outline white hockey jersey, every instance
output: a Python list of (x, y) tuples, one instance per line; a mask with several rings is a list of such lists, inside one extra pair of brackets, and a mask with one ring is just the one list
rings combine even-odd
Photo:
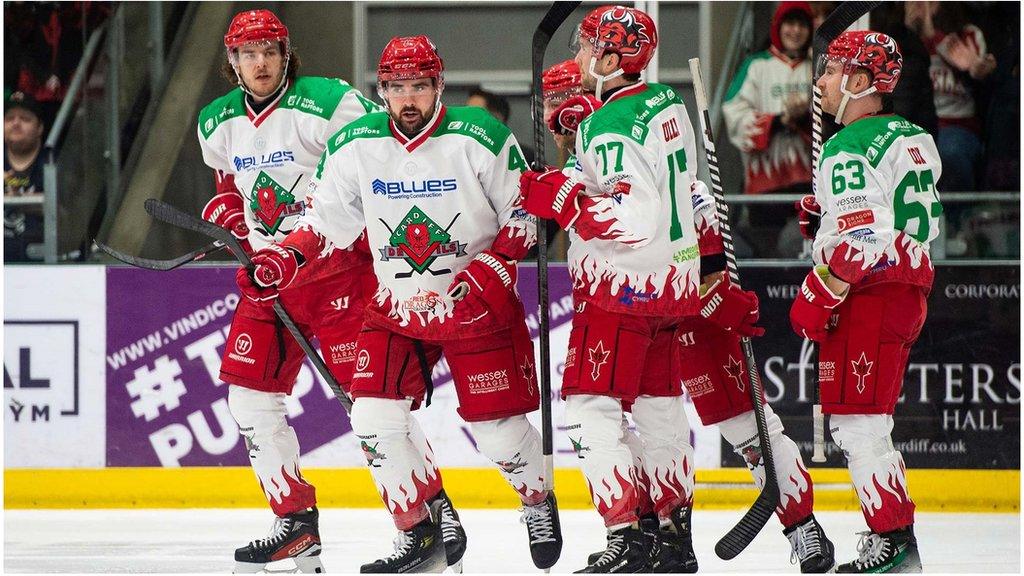
[(250, 231), (249, 240), (255, 250), (275, 241), (280, 241), (291, 231), (304, 210), (307, 182), (326, 147), (328, 138), (342, 127), (369, 112), (380, 110), (378, 105), (365, 98), (355, 89), (340, 79), (316, 77), (299, 77), (259, 114), (254, 114), (248, 105), (241, 89), (237, 88), (206, 106), (199, 115), (198, 135), (205, 164), (223, 174), (233, 176), (235, 185), (244, 199), (246, 220)]
[(581, 124), (576, 141), (577, 160), (575, 178), (587, 187), (579, 198), (581, 213), (570, 232), (569, 266), (574, 285), (574, 297), (608, 310), (640, 315), (684, 316), (698, 313), (700, 256), (691, 195), (696, 178), (697, 161), (694, 132), (681, 99), (674, 89), (664, 85), (642, 83), (619, 90)]
[(938, 218), (942, 211), (935, 185), (941, 176), (941, 162), (932, 137), (921, 128), (897, 115), (879, 115), (862, 118), (843, 128), (829, 139), (823, 147), (819, 165), (816, 199), (822, 208), (821, 224), (815, 238), (813, 255), (816, 265), (828, 265), (833, 274), (852, 285), (853, 289), (883, 282), (899, 282), (928, 287), (932, 284), (934, 273), (929, 256), (929, 244), (938, 234)]
[(536, 221), (522, 210), (519, 200), (519, 175), (527, 167), (517, 140), (509, 129), (479, 107), (441, 107), (422, 132), (411, 140), (397, 130), (386, 112), (370, 114), (349, 125), (332, 137), (310, 186), (311, 207), (299, 222), (325, 238), (328, 246), (348, 246), (354, 242), (365, 226), (379, 284), (378, 292), (368, 308), (368, 320), (415, 338), (446, 339), (497, 329), (484, 323), (467, 328), (450, 321), (454, 304), (446, 294), (453, 277), (479, 253), (490, 248), (513, 260), (523, 257), (536, 240)]
[(744, 189), (747, 194), (768, 193), (800, 184), (809, 184), (812, 178), (810, 147), (811, 136), (809, 119), (798, 132), (780, 126), (776, 122), (785, 109), (786, 101), (794, 96), (806, 98), (811, 92), (811, 65), (808, 59), (792, 60), (773, 46), (769, 49), (752, 55), (741, 65), (727, 92), (722, 110), (730, 142), (741, 151), (745, 169)]

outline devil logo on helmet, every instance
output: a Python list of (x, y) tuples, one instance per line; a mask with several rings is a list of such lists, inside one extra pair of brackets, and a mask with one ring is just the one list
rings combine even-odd
[(604, 13), (598, 27), (597, 40), (615, 48), (622, 56), (637, 55), (641, 50), (644, 42), (652, 43), (644, 25), (637, 21), (633, 13), (623, 7), (617, 7)]
[(890, 36), (879, 33), (865, 35), (864, 42), (854, 60), (862, 63), (874, 73), (874, 83), (879, 86), (887, 86), (896, 82), (900, 73), (901, 61), (896, 43)]

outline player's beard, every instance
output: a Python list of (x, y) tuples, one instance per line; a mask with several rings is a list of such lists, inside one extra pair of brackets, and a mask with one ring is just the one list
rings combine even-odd
[(407, 105), (402, 108), (395, 119), (398, 127), (404, 135), (411, 138), (420, 132), (426, 125), (434, 111), (433, 105), (429, 110), (424, 111), (412, 105)]

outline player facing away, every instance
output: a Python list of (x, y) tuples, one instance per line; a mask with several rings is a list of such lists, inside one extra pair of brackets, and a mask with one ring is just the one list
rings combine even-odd
[(824, 73), (818, 81), (824, 110), (844, 126), (824, 144), (819, 162), (815, 201), (805, 200), (802, 205), (821, 215), (813, 246), (814, 267), (807, 275), (789, 313), (794, 331), (819, 343), (819, 376), (823, 411), (830, 416), (830, 433), (837, 446), (842, 449), (870, 531), (862, 533), (858, 559), (838, 567), (837, 572), (921, 572), (921, 564), (913, 529), (914, 505), (908, 493), (904, 460), (892, 444), (893, 411), (900, 394), (910, 347), (918, 337), (926, 317), (926, 300), (935, 274), (929, 258), (929, 244), (938, 234), (938, 216), (943, 212), (934, 188), (941, 175), (940, 159), (931, 135), (904, 118), (883, 112), (883, 95), (891, 93), (899, 79), (903, 62), (897, 44), (890, 36), (870, 31), (843, 32), (827, 49)]
[[(577, 57), (584, 90), (599, 95), (601, 107), (586, 116), (586, 103), (567, 101), (553, 117), (573, 117), (568, 108), (581, 105), (584, 118), (576, 134), (577, 163), (570, 176), (558, 170), (525, 173), (520, 182), (526, 210), (554, 220), (570, 232), (569, 260), (576, 304), (562, 389), (566, 399), (566, 424), (596, 506), (609, 531), (606, 551), (582, 570), (586, 572), (632, 572), (650, 569), (653, 555), (659, 571), (696, 571), (690, 533), (693, 463), (683, 408), (680, 372), (674, 342), (677, 326), (684, 317), (700, 314), (700, 252), (690, 197), (696, 179), (694, 135), (680, 96), (668, 86), (644, 83), (640, 78), (657, 46), (657, 32), (649, 16), (635, 8), (601, 7), (588, 14), (581, 24)], [(723, 282), (716, 285), (704, 307), (713, 321), (730, 321), (732, 330), (755, 331), (756, 297)], [(642, 467), (650, 480), (650, 494), (662, 528), (651, 536), (638, 523), (638, 473), (622, 427), (623, 404), (628, 404), (643, 444)]]
[(511, 131), (480, 108), (444, 106), (440, 101), (444, 86), (443, 62), (427, 36), (393, 38), (383, 51), (378, 70), (378, 89), (388, 111), (368, 114), (332, 136), (310, 186), (310, 203), (299, 227), (280, 243), (266, 250), (269, 259), (255, 267), (254, 282), (240, 275), (242, 284), (269, 295), (305, 278), (299, 263), (325, 251), (353, 245), (365, 228), (380, 286), (367, 307), (364, 326), (359, 336), (351, 390), (354, 400), (352, 424), (379, 492), (399, 531), (394, 554), (361, 567), (362, 572), (385, 573), (442, 571), (448, 566), (441, 540), (444, 526), (440, 506), (428, 502), (439, 481), (433, 455), (411, 439), (416, 425), (411, 411), (429, 403), (432, 387), (429, 375), (443, 352), (449, 364), (460, 405), (457, 413), (469, 423), (479, 450), (494, 463), (521, 499), (533, 562), (544, 569), (558, 561), (562, 542), (554, 494), (543, 490), (544, 474), (540, 435), (525, 416), (539, 406), (534, 357), (522, 304), (515, 290), (517, 262), (536, 241), (536, 222), (519, 207), (518, 178), (526, 163)]
[[(344, 125), (379, 107), (340, 79), (297, 76), (298, 59), (290, 45), (287, 27), (269, 10), (250, 10), (235, 15), (224, 38), (227, 55), (224, 71), (238, 87), (201, 110), (198, 134), (204, 160), (215, 172), (217, 192), (202, 212), (206, 219), (233, 232), (247, 251), (284, 238), (305, 209), (306, 182), (326, 147), (328, 137)], [(302, 572), (322, 571), (315, 491), (300, 473), (298, 440), (286, 420), (284, 398), (290, 393), (305, 355), (275, 316), (269, 300), (243, 299), (236, 310), (222, 361), (220, 379), (229, 384), (228, 405), (245, 440), (253, 470), (277, 518), (269, 536), (236, 550), (237, 571), (259, 571), (269, 562), (292, 557)], [(342, 386), (349, 385), (363, 310), (375, 284), (368, 252), (343, 248), (310, 255), (304, 280), (317, 286), (295, 284), (280, 297), (305, 335), (318, 337), (326, 363)], [(427, 446), (421, 432), (417, 442)]]

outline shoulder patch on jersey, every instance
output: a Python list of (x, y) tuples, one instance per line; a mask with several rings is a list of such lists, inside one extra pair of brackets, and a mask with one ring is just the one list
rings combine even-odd
[(437, 129), (430, 137), (434, 138), (452, 134), (459, 134), (472, 138), (496, 155), (500, 153), (511, 132), (509, 128), (500, 122), (484, 109), (476, 107), (463, 107), (448, 107), (444, 117)]
[(677, 92), (671, 87), (660, 84), (650, 84), (645, 91), (613, 101), (594, 112), (581, 124), (582, 143), (584, 151), (588, 150), (591, 142), (598, 136), (611, 133), (625, 136), (643, 144), (649, 131), (648, 124), (653, 117), (672, 105), (682, 105), (683, 103)]
[(343, 127), (328, 139), (326, 155), (333, 154), (346, 144), (362, 138), (371, 138), (390, 137), (391, 133), (388, 125), (389, 115), (385, 112), (374, 112), (365, 115)]
[(305, 112), (326, 119), (331, 118), (345, 94), (354, 89), (342, 79), (304, 76), (297, 78), (282, 99), (279, 107)]
[(245, 116), (246, 112), (243, 99), (243, 93), (240, 88), (236, 88), (225, 95), (214, 100), (200, 111), (198, 122), (204, 139), (209, 139), (219, 125), (229, 119), (240, 116)]
[(924, 133), (924, 129), (897, 115), (885, 115), (859, 120), (841, 130), (826, 142), (822, 150), (819, 167), (824, 160), (839, 153), (844, 152), (864, 157), (873, 168), (877, 168), (882, 159), (893, 144), (902, 137), (908, 137)]

